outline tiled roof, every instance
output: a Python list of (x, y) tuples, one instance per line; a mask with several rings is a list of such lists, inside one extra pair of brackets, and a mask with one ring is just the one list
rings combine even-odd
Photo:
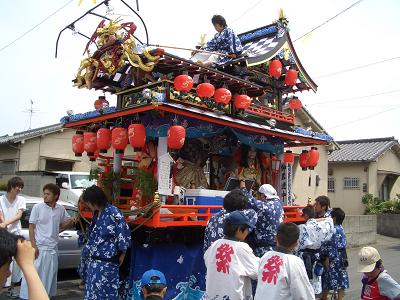
[(63, 126), (61, 123), (57, 123), (59, 124), (56, 124), (29, 130), (16, 133), (10, 136), (8, 135), (0, 136), (0, 144), (12, 143), (16, 143), (21, 141), (24, 140), (33, 138), (46, 134), (52, 133), (61, 130)]
[(329, 162), (364, 162), (374, 161), (382, 154), (391, 148), (395, 145), (399, 146), (399, 142), (393, 137), (388, 137), (386, 138), (367, 139), (353, 140), (341, 141), (337, 141), (340, 147), (340, 149), (332, 152), (329, 156), (328, 159)]

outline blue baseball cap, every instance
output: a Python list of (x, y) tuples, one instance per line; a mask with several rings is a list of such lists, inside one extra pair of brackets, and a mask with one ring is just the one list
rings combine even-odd
[(151, 269), (147, 271), (142, 275), (141, 284), (142, 286), (150, 284), (160, 284), (167, 285), (165, 275), (161, 272), (157, 270)]
[(246, 225), (250, 228), (255, 228), (255, 224), (253, 224), (247, 216), (241, 211), (240, 211), (237, 210), (230, 213), (229, 214), (226, 218), (225, 221), (228, 222), (233, 225), (240, 225), (244, 224)]

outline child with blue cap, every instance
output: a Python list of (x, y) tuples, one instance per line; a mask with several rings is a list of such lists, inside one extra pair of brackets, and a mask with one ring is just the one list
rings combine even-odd
[(157, 270), (152, 269), (145, 272), (142, 276), (141, 282), (142, 290), (144, 297), (144, 299), (149, 300), (159, 300), (163, 299), (166, 293), (167, 289), (167, 285), (165, 276), (162, 272)]

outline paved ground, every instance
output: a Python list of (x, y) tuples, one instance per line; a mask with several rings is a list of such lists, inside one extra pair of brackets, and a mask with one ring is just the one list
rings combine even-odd
[[(378, 235), (377, 242), (374, 246), (378, 249), (383, 259), (385, 267), (391, 275), (396, 281), (400, 281), (400, 239), (392, 238)], [(79, 280), (77, 274), (73, 271), (64, 271), (59, 273), (58, 296), (53, 299), (56, 300), (78, 300), (83, 299), (83, 294), (78, 288)], [(348, 300), (356, 300), (360, 299), (361, 281), (360, 283), (361, 275), (357, 271), (357, 254), (360, 248), (348, 249), (349, 265), (350, 265), (348, 269), (350, 281), (350, 287), (346, 294), (345, 299)], [(0, 300), (7, 300), (10, 298), (0, 295)]]

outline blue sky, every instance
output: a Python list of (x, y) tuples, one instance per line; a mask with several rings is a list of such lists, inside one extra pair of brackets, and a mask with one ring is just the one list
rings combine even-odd
[[(400, 56), (400, 2), (395, 0), (365, 0), (305, 38), (294, 43), (297, 54), (308, 73), (319, 86), (317, 93), (301, 93), (299, 97), (317, 120), (336, 140), (394, 136), (400, 139), (400, 104), (398, 100), (400, 95), (399, 73), (400, 59), (396, 59), (369, 67), (333, 76), (324, 75), (378, 61)], [(2, 108), (0, 135), (26, 130), (29, 125), (29, 114), (22, 112), (29, 108), (31, 98), (37, 111), (32, 120), (32, 128), (57, 123), (69, 108), (77, 113), (92, 110), (94, 101), (100, 93), (94, 91), (80, 90), (72, 87), (72, 80), (81, 60), (86, 40), (67, 31), (61, 36), (58, 59), (54, 58), (55, 44), (58, 33), (62, 28), (93, 6), (92, 0), (86, 0), (79, 6), (79, 0), (74, 0), (52, 17), (24, 37), (0, 52), (1, 65), (0, 80), (2, 88), (1, 99)], [(214, 14), (223, 14), (229, 26), (239, 33), (268, 24), (277, 18), (279, 8), (283, 8), (290, 22), (290, 33), (293, 40), (352, 4), (356, 0), (262, 1), (257, 0), (237, 1), (183, 1), (139, 0), (140, 13), (149, 30), (150, 43), (170, 45), (181, 47), (193, 47), (199, 39), (200, 34), (207, 33), (207, 39), (212, 38), (214, 31), (209, 18)], [(2, 31), (0, 49), (65, 4), (67, 0), (38, 0), (32, 1), (15, 0), (0, 2), (0, 24)], [(93, 17), (76, 25), (78, 30), (90, 35), (100, 20)], [(132, 14), (117, 0), (110, 0), (116, 14), (125, 15)], [(138, 26), (137, 35), (144, 39), (144, 31), (138, 19), (130, 16), (123, 16), (124, 21), (134, 21)], [(387, 93), (374, 97), (354, 98), (380, 93)], [(127, 0), (134, 7), (137, 1)], [(115, 104), (115, 97), (110, 97), (111, 104)], [(174, 52), (185, 57), (184, 52)]]

